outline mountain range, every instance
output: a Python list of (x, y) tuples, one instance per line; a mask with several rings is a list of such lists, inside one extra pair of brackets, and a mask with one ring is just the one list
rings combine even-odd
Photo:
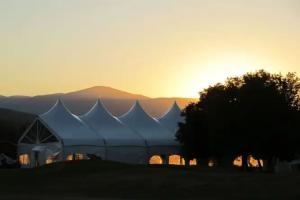
[(80, 115), (88, 111), (93, 105), (98, 98), (101, 98), (104, 104), (110, 112), (114, 115), (119, 116), (127, 112), (137, 99), (139, 100), (144, 108), (151, 116), (158, 117), (162, 115), (169, 109), (172, 104), (176, 101), (180, 108), (184, 108), (188, 104), (197, 100), (192, 98), (152, 98), (142, 95), (138, 94), (134, 94), (109, 87), (100, 86), (93, 87), (77, 91), (66, 93), (60, 93), (43, 95), (35, 96), (9, 96), (11, 97), (0, 96), (0, 108), (4, 108), (13, 110), (35, 114), (40, 114), (45, 112), (51, 108), (58, 98), (62, 99), (66, 106), (70, 109), (72, 113)]

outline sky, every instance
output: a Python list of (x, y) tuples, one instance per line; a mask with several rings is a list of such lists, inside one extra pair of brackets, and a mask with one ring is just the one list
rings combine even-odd
[(169, 0), (10, 0), (0, 0), (0, 95), (37, 95), (60, 92), (68, 92), (99, 85), (108, 86), (134, 93), (155, 97), (198, 97), (198, 92), (202, 89), (217, 82), (222, 82), (229, 76), (241, 75), (246, 72), (262, 69), (272, 72), (297, 72), (300, 76), (300, 0), (294, 0)]

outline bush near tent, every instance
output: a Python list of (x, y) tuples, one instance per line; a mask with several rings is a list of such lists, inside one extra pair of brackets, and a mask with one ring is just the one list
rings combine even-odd
[(33, 121), (36, 116), (28, 113), (25, 113), (1, 108), (0, 111), (0, 153), (4, 153), (9, 156), (15, 159), (16, 158), (17, 144), (18, 140), (32, 121)]

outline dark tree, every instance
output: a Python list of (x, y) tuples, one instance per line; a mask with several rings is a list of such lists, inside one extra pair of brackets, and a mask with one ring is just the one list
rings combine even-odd
[(248, 73), (240, 77), (228, 78), (225, 84), (217, 84), (206, 89), (200, 92), (200, 99), (198, 103), (191, 104), (182, 112), (186, 118), (186, 122), (180, 125), (178, 133), (178, 138), (183, 144), (184, 153), (192, 158), (204, 159), (211, 158), (216, 160), (221, 164), (227, 161), (231, 162), (236, 156), (242, 156), (243, 164), (243, 168), (247, 169), (247, 158), (251, 155), (257, 158), (264, 159), (264, 163), (271, 171), (276, 160), (289, 160), (295, 158), (299, 150), (299, 132), (296, 126), (299, 119), (299, 100), (300, 82), (294, 73), (290, 73), (285, 76), (278, 74), (271, 74), (261, 70), (254, 73)]
[(208, 147), (208, 143), (206, 142), (209, 138), (203, 138), (207, 136), (207, 135), (198, 134), (196, 133), (202, 132), (206, 132), (204, 119), (202, 112), (200, 112), (199, 108), (196, 104), (192, 103), (191, 102), (184, 110), (182, 114), (183, 115), (184, 115), (187, 123), (180, 123), (179, 126), (181, 131), (187, 133), (191, 133), (189, 134), (178, 134), (177, 136), (179, 140), (183, 142), (183, 140), (185, 144), (183, 147), (183, 154), (187, 163), (194, 158), (197, 158), (203, 160), (207, 160), (209, 156), (207, 151)]

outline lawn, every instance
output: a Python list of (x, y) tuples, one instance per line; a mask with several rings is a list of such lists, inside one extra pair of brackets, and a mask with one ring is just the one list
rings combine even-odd
[(215, 169), (211, 168), (164, 166), (144, 166), (128, 165), (110, 162), (100, 161), (77, 161), (73, 162), (58, 163), (35, 169), (26, 169), (0, 170), (0, 199), (54, 199), (84, 199), (88, 200), (97, 199), (120, 199), (124, 198), (133, 199), (199, 199), (203, 200), (210, 199), (294, 199), (300, 199), (300, 174), (296, 173), (284, 174), (246, 173), (233, 170)]

